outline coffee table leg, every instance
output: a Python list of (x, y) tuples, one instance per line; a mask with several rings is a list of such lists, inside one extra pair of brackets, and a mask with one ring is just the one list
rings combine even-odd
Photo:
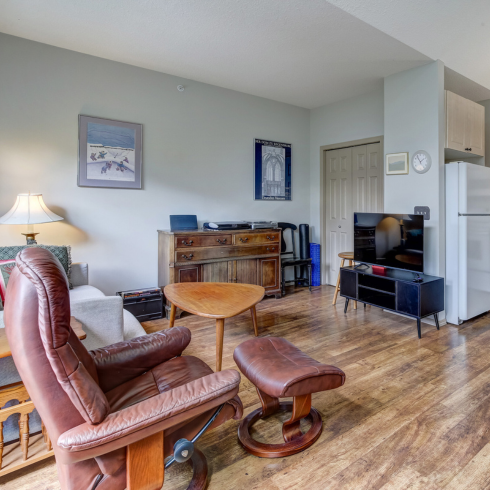
[(254, 333), (257, 338), (258, 335), (258, 329), (257, 320), (256, 309), (255, 304), (251, 309), (252, 321), (253, 323)]
[(224, 332), (224, 319), (217, 319), (216, 322), (216, 372), (221, 371), (222, 363), (223, 344)]
[(169, 323), (169, 328), (172, 328), (174, 325), (176, 313), (176, 307), (172, 302), (171, 305), (171, 309)]

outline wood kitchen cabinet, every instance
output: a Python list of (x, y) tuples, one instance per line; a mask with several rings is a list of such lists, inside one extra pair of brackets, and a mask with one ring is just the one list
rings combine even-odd
[(481, 156), (485, 156), (485, 108), (481, 105), (449, 91), (446, 91), (446, 148), (452, 149), (472, 155)]
[[(158, 285), (163, 288), (168, 284), (184, 282), (224, 282), (260, 285), (264, 287), (267, 295), (281, 296), (280, 286), (281, 282), (280, 252), (281, 234), (281, 229), (272, 229), (268, 230), (207, 231), (172, 232), (159, 230), (158, 265)], [(166, 312), (168, 317), (170, 305), (166, 304)]]

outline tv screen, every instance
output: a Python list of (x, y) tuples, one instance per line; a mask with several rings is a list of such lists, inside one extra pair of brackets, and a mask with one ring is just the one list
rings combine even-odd
[(423, 269), (424, 237), (424, 221), (422, 215), (370, 213), (354, 213), (354, 261), (374, 265), (407, 270), (422, 273)]

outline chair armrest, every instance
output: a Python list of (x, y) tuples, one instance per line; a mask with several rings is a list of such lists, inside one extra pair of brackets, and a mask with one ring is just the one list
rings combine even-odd
[(97, 425), (85, 423), (71, 429), (60, 435), (57, 442), (60, 451), (57, 452), (57, 459), (64, 463), (71, 463), (99, 456), (130, 444), (193, 418), (212, 409), (233, 398), (238, 392), (240, 380), (240, 374), (232, 369), (210, 374), (114, 413), (108, 415), (104, 421)]
[(124, 338), (123, 309), (122, 298), (118, 296), (102, 296), (93, 298), (74, 300), (70, 301), (70, 305), (71, 315), (81, 322), (84, 330), (88, 337), (82, 342), (88, 350), (122, 341)]
[(88, 285), (88, 263), (77, 262), (71, 264), (70, 276), (70, 280), (71, 284), (75, 287), (77, 286)]
[(139, 337), (90, 351), (95, 363), (101, 389), (106, 392), (166, 361), (181, 354), (191, 341), (191, 333), (186, 327), (172, 327), (174, 328)]

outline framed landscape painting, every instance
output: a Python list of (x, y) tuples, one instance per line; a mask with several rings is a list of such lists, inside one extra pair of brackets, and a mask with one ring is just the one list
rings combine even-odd
[(408, 152), (403, 152), (401, 153), (386, 154), (386, 175), (401, 175), (409, 173), (409, 169), (408, 164), (409, 156)]
[(142, 125), (132, 123), (79, 115), (79, 150), (78, 185), (84, 187), (95, 187), (141, 189), (142, 151)]
[(259, 139), (254, 139), (254, 146), (255, 159), (254, 166), (254, 199), (256, 200), (291, 201), (292, 178), (291, 171), (291, 158), (292, 146), (291, 144), (275, 142)]

